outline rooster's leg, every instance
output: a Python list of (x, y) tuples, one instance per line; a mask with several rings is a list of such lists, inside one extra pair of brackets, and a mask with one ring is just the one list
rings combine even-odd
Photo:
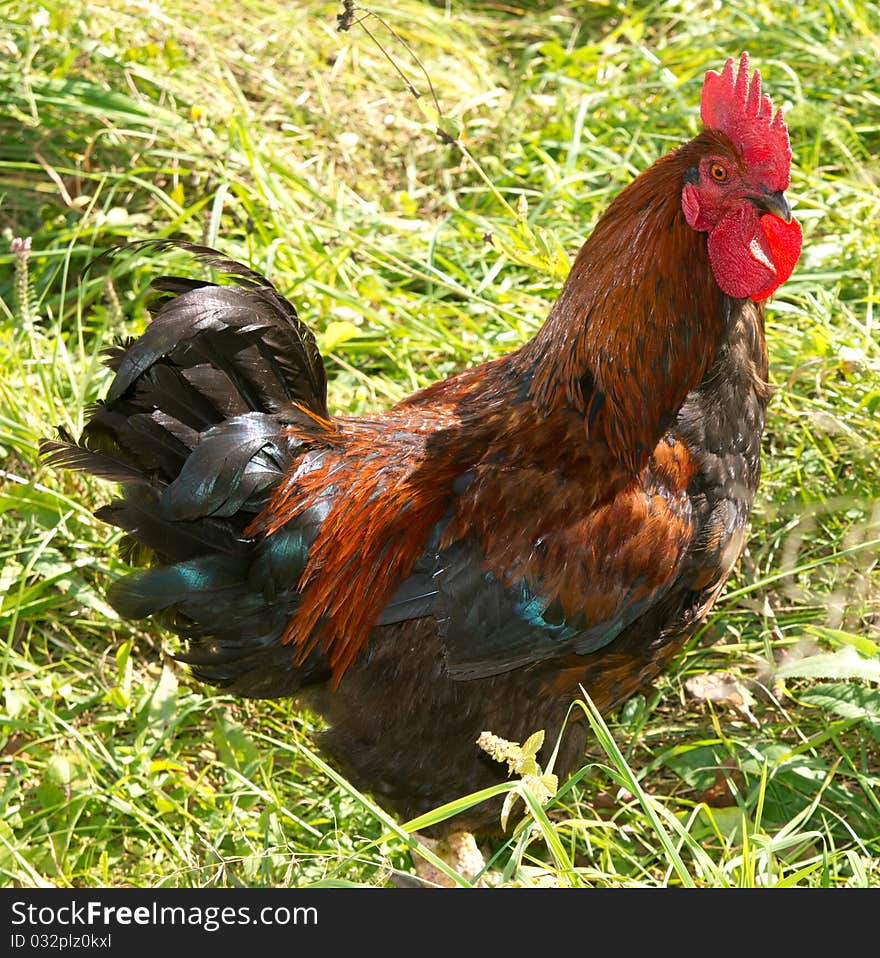
[[(430, 839), (416, 833), (415, 837), (425, 846), (465, 879), (471, 881), (485, 868), (485, 860), (472, 833), (465, 831), (450, 832), (444, 839)], [(413, 857), (416, 874), (426, 887), (456, 887), (457, 883), (425, 859), (416, 853)]]

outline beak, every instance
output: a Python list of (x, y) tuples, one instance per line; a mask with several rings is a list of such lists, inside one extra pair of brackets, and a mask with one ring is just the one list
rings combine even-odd
[(791, 223), (792, 219), (792, 211), (787, 199), (782, 191), (774, 192), (765, 191), (758, 196), (748, 197), (754, 206), (759, 209), (780, 219), (787, 224)]

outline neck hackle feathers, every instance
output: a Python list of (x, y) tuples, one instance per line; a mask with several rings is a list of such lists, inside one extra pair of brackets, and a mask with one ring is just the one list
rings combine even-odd
[(774, 113), (770, 97), (761, 93), (761, 76), (757, 70), (749, 77), (749, 55), (744, 51), (740, 58), (738, 70), (734, 75), (734, 58), (728, 58), (721, 73), (710, 71), (706, 73), (702, 90), (701, 117), (705, 127), (722, 131), (739, 150), (749, 168), (761, 170), (770, 189), (781, 192), (789, 187), (791, 152), (787, 128), (780, 108)]

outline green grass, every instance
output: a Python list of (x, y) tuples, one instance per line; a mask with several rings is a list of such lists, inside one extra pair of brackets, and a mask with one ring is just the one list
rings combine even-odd
[[(223, 13), (198, 1), (77, 5), (7, 3), (0, 41), (0, 628), (3, 637), (0, 727), (0, 881), (5, 884), (83, 886), (382, 884), (411, 867), (408, 832), (323, 764), (311, 745), (320, 720), (286, 702), (243, 703), (196, 686), (165, 660), (171, 641), (156, 628), (118, 621), (101, 596), (121, 568), (114, 533), (90, 515), (112, 492), (108, 485), (41, 466), (35, 444), (58, 424), (78, 433), (86, 406), (108, 386), (99, 355), (108, 342), (143, 329), (146, 287), (158, 264), (144, 255), (82, 273), (86, 263), (110, 245), (133, 238), (176, 236), (208, 242), (268, 273), (316, 330), (328, 366), (332, 411), (357, 413), (382, 406), (462, 367), (502, 354), (535, 332), (561, 283), (560, 248), (570, 257), (618, 190), (662, 153), (696, 133), (701, 74), (747, 47), (789, 124), (795, 156), (791, 194), (806, 237), (799, 269), (767, 309), (773, 385), (760, 490), (747, 551), (710, 620), (656, 687), (602, 720), (584, 702), (573, 706), (595, 729), (583, 770), (544, 807), (516, 775), (508, 786), (529, 814), (510, 840), (492, 847), (495, 883), (582, 885), (859, 886), (880, 884), (880, 581), (878, 577), (880, 406), (880, 15), (870, 2), (697, 4), (693, 3), (524, 4), (403, 2), (370, 6), (395, 32), (372, 17), (366, 24), (421, 96), (416, 100), (389, 59), (360, 27), (336, 33), (337, 4), (239, 1)], [(718, 671), (730, 673), (740, 702), (695, 700), (687, 683)], [(437, 136), (426, 70), (439, 102), (446, 139)], [(26, 262), (8, 250), (16, 236), (33, 238)]]

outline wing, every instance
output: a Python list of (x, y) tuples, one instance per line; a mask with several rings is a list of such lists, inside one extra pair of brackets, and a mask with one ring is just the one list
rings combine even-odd
[(487, 567), (478, 541), (463, 542), (444, 556), (437, 607), (447, 647), (447, 668), (452, 676), (461, 679), (481, 678), (570, 653), (588, 654), (608, 645), (628, 626), (658, 602), (678, 578), (694, 532), (690, 503), (686, 497), (665, 497), (659, 490), (646, 494), (641, 490), (628, 490), (585, 518), (548, 531), (541, 536), (548, 552), (531, 558), (531, 572), (507, 574)]
[[(578, 485), (552, 473), (530, 475), (509, 471), (502, 481), (514, 484), (517, 491), (506, 494), (494, 489), (491, 500), (497, 508), (490, 509), (461, 536), (462, 520), (453, 510), (437, 525), (421, 558), (387, 605), (378, 623), (383, 625), (429, 614), (436, 618), (446, 644), (448, 672), (456, 679), (476, 679), (573, 653), (588, 654), (609, 645), (626, 628), (657, 605), (682, 576), (695, 577), (690, 558), (695, 543), (705, 541), (704, 519), (686, 491), (693, 471), (686, 448), (675, 442), (661, 444), (638, 480), (623, 486), (606, 500), (580, 510), (578, 504), (586, 499)], [(714, 538), (720, 545), (727, 531), (719, 528)], [(709, 580), (711, 570), (702, 569), (699, 574)]]

